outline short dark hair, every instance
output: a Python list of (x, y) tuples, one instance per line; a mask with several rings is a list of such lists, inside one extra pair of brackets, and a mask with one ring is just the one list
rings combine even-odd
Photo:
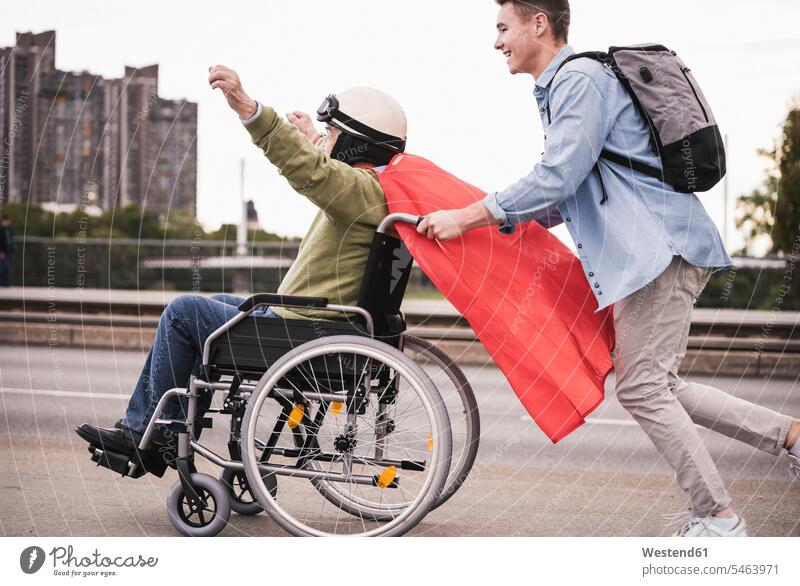
[(570, 22), (570, 11), (569, 0), (496, 0), (497, 4), (501, 6), (511, 1), (519, 17), (525, 22), (529, 21), (534, 15), (540, 12), (546, 14), (551, 25), (554, 38), (567, 42)]

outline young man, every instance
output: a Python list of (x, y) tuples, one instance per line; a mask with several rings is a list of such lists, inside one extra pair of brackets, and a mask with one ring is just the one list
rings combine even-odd
[(793, 470), (800, 473), (800, 421), (734, 397), (711, 387), (681, 380), (677, 372), (686, 349), (692, 308), (712, 272), (731, 263), (717, 230), (695, 195), (679, 193), (657, 180), (601, 158), (599, 166), (608, 196), (605, 200), (595, 165), (603, 147), (660, 168), (660, 160), (651, 148), (648, 126), (613, 73), (596, 61), (581, 58), (568, 63), (555, 75), (560, 64), (574, 52), (567, 42), (570, 14), (568, 0), (496, 0), (500, 7), (495, 48), (505, 54), (511, 74), (528, 73), (537, 81), (534, 90), (546, 135), (545, 153), (529, 174), (503, 191), (487, 194), (483, 200), (463, 209), (435, 212), (419, 225), (418, 232), (439, 240), (453, 239), (472, 228), (499, 224), (501, 231), (511, 233), (515, 224), (534, 219), (548, 227), (564, 222), (570, 233), (600, 309), (613, 304), (616, 344), (613, 357), (618, 398), (676, 472), (677, 482), (691, 500), (691, 512), (677, 536), (746, 536), (745, 522), (734, 513), (728, 493), (694, 424), (703, 425), (777, 456), (789, 450)]
[[(235, 71), (220, 65), (208, 69), (211, 88), (223, 91), (229, 105), (239, 116), (252, 139), (298, 193), (307, 198), (320, 209), (300, 246), (297, 257), (278, 289), (279, 294), (328, 298), (334, 304), (355, 306), (375, 230), (388, 212), (384, 195), (372, 168), (387, 164), (393, 155), (405, 151), (406, 119), (401, 106), (389, 96), (375, 89), (360, 87), (327, 97), (317, 114), (319, 119), (326, 122), (327, 135), (320, 136), (314, 132), (316, 147), (304, 134), (311, 134), (309, 118), (293, 113), (288, 119), (302, 130), (281, 120), (272, 108), (256, 102), (246, 94)], [(172, 387), (187, 387), (190, 375), (199, 373), (203, 345), (210, 334), (238, 313), (237, 305), (244, 299), (228, 295), (216, 295), (209, 298), (197, 295), (182, 295), (173, 300), (163, 311), (154, 340), (124, 416), (112, 429), (85, 424), (75, 430), (86, 441), (129, 457), (137, 453), (137, 446), (161, 396)], [(341, 314), (302, 311), (302, 315), (278, 307), (258, 310), (253, 315), (268, 318), (341, 318)], [(177, 401), (163, 414), (167, 418), (179, 418), (184, 407)], [(163, 441), (156, 440), (153, 453), (164, 447)], [(139, 459), (146, 463), (152, 454), (142, 454)]]

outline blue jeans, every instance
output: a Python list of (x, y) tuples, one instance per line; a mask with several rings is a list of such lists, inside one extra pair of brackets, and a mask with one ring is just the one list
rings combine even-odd
[[(150, 420), (159, 400), (167, 390), (178, 387), (187, 389), (190, 375), (199, 375), (202, 362), (202, 354), (204, 343), (210, 334), (239, 313), (237, 307), (245, 299), (227, 294), (219, 294), (209, 298), (198, 295), (183, 295), (176, 298), (167, 306), (161, 316), (154, 341), (132, 395), (122, 423), (135, 431), (142, 433)], [(174, 397), (165, 407), (162, 417), (170, 419), (185, 418), (186, 399)], [(258, 317), (279, 318), (270, 308), (262, 307), (250, 314)], [(207, 401), (200, 401), (198, 417), (209, 407), (210, 396)]]

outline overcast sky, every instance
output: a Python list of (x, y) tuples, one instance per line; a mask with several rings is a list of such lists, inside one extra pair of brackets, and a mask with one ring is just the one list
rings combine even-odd
[[(542, 132), (532, 93), (533, 78), (509, 75), (502, 55), (492, 49), (497, 8), (491, 0), (452, 0), (393, 2), (380, 0), (271, 2), (156, 2), (142, 0), (132, 3), (7, 0), (4, 4), (0, 24), (0, 46), (13, 46), (15, 32), (57, 30), (56, 66), (65, 70), (87, 70), (108, 77), (121, 77), (124, 65), (160, 64), (160, 95), (169, 98), (185, 98), (199, 102), (198, 159), (198, 216), (210, 228), (238, 219), (239, 159), (246, 158), (246, 193), (255, 202), (264, 228), (286, 235), (303, 235), (316, 209), (292, 191), (257, 150), (222, 97), (207, 86), (207, 66), (220, 63), (238, 70), (248, 93), (282, 113), (298, 108), (312, 113), (326, 94), (355, 85), (371, 85), (394, 95), (405, 108), (409, 122), (408, 152), (419, 154), (488, 191), (502, 189), (530, 169), (542, 152)], [(800, 3), (796, 0), (762, 0), (758, 3), (735, 0), (676, 0), (669, 2), (622, 0), (573, 0), (570, 44), (578, 51), (656, 40), (677, 51), (700, 82), (723, 131), (729, 135), (730, 199), (759, 185), (765, 164), (755, 151), (773, 142), (791, 99), (800, 97)], [(700, 197), (720, 228), (723, 222), (722, 186)], [(740, 244), (731, 234), (730, 247)]]

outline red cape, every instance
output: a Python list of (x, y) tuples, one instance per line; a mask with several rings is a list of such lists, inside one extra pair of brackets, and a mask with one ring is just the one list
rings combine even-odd
[[(502, 235), (495, 226), (472, 230), (459, 239), (446, 242), (431, 241), (417, 233), (413, 225), (397, 223), (397, 230), (419, 266), (435, 285), (467, 320), (536, 423), (555, 444), (583, 423), (585, 418), (603, 399), (605, 379), (612, 367), (610, 352), (615, 341), (610, 309), (595, 313), (597, 305), (578, 259), (550, 232), (535, 222), (518, 225), (514, 235)], [(483, 198), (486, 192), (459, 179), (420, 157), (405, 154), (396, 156), (378, 177), (391, 211), (425, 215), (437, 210), (462, 208)]]

